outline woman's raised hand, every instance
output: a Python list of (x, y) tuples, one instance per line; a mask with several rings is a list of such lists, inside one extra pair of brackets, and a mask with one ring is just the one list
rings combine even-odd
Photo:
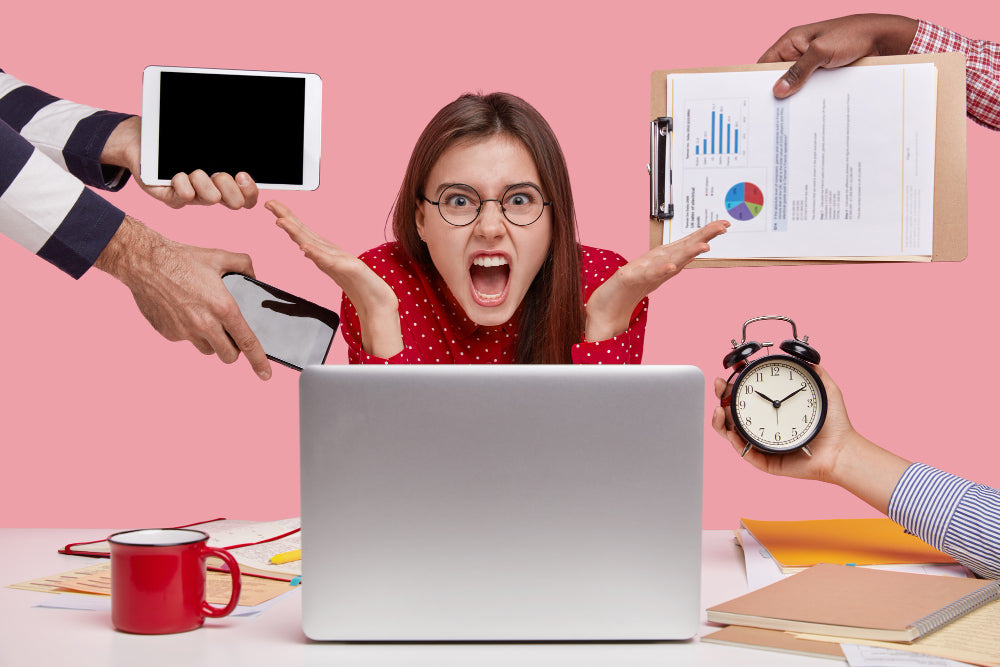
[(367, 353), (382, 358), (388, 358), (402, 352), (403, 346), (398, 310), (398, 299), (388, 284), (357, 257), (345, 251), (320, 236), (301, 222), (287, 206), (276, 200), (270, 200), (264, 206), (277, 217), (276, 223), (316, 266), (338, 284), (352, 303), (357, 311), (361, 327), (362, 346)]
[(603, 284), (594, 291), (587, 302), (587, 318), (585, 340), (590, 341), (606, 340), (627, 331), (633, 311), (640, 301), (666, 281), (678, 273), (697, 256), (709, 250), (709, 241), (725, 232), (729, 225), (727, 221), (717, 220), (677, 241), (656, 247), (622, 267)]

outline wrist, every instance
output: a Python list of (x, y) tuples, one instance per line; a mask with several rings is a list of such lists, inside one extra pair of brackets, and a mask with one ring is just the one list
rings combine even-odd
[(158, 247), (164, 245), (166, 239), (144, 225), (133, 217), (126, 215), (116, 233), (97, 259), (94, 266), (115, 278), (127, 286), (131, 286), (144, 269), (154, 263), (153, 255)]
[(141, 116), (131, 116), (119, 123), (109, 136), (102, 151), (100, 158), (101, 164), (115, 166), (131, 170), (134, 173), (138, 173), (141, 132)]
[(623, 333), (628, 329), (632, 314), (638, 304), (643, 299), (632, 299), (621, 290), (617, 288), (617, 273), (593, 292), (585, 305), (585, 324), (584, 341), (589, 342), (607, 340)]
[(919, 25), (919, 20), (899, 15), (882, 15), (881, 20), (882, 26), (879, 31), (876, 41), (877, 52), (882, 55), (904, 55), (909, 52)]

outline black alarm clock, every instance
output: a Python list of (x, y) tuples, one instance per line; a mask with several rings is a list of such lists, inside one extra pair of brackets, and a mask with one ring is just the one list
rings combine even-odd
[[(782, 454), (799, 450), (811, 455), (807, 445), (818, 433), (824, 424), (827, 410), (827, 396), (822, 382), (812, 366), (820, 362), (820, 354), (807, 344), (808, 336), (798, 337), (795, 324), (789, 317), (768, 315), (749, 319), (744, 323), (741, 343), (731, 340), (733, 349), (723, 359), (724, 368), (733, 368), (731, 392), (722, 399), (722, 405), (730, 407), (734, 428), (747, 443), (744, 456), (751, 446), (768, 454)], [(747, 325), (763, 320), (781, 320), (791, 324), (793, 338), (782, 342), (778, 347), (787, 354), (766, 355), (750, 362), (750, 357), (774, 344), (746, 340)]]

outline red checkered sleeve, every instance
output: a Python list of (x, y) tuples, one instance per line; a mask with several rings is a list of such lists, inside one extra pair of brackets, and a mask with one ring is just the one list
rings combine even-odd
[(921, 20), (913, 42), (910, 48), (910, 53), (924, 53), (961, 52), (966, 55), (967, 81), (967, 111), (969, 116), (978, 123), (995, 130), (1000, 130), (1000, 44), (983, 40), (970, 39), (942, 27)]

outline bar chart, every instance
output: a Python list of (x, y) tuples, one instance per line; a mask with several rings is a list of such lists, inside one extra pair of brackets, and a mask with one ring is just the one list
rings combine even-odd
[(730, 167), (745, 166), (747, 162), (747, 147), (749, 139), (747, 135), (749, 101), (745, 97), (721, 100), (691, 100), (685, 109), (688, 130), (686, 134), (685, 167)]

